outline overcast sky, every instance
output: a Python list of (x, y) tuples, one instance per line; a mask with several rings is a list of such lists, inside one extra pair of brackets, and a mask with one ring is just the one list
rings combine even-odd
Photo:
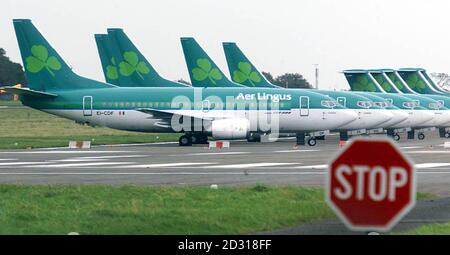
[(172, 80), (181, 78), (189, 80), (179, 37), (194, 36), (227, 75), (228, 72), (221, 42), (234, 40), (260, 70), (268, 71), (275, 75), (287, 72), (298, 72), (304, 75), (310, 82), (314, 83), (314, 64), (320, 64), (320, 89), (344, 89), (348, 87), (340, 70), (352, 68), (378, 68), (423, 67), (432, 72), (450, 72), (450, 0), (411, 0), (407, 1), (381, 0), (292, 0), (259, 0), (255, 1), (231, 0), (163, 0), (154, 1), (132, 0), (83, 0), (71, 1), (49, 0), (3, 0), (1, 4), (2, 14), (0, 18), (0, 44), (14, 62), (21, 60), (12, 24), (12, 18), (30, 18), (67, 62), (79, 74), (104, 81), (94, 38), (94, 33), (104, 33), (108, 27), (122, 27), (152, 64), (162, 75)]

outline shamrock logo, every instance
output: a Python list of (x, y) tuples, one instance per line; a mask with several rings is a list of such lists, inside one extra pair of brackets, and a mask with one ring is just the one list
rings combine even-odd
[(221, 80), (222, 76), (220, 72), (217, 68), (212, 68), (211, 62), (207, 59), (197, 59), (196, 63), (198, 67), (196, 67), (192, 70), (193, 78), (198, 81), (202, 81), (208, 78), (214, 84), (216, 84), (216, 81)]
[(257, 72), (253, 71), (252, 72), (252, 67), (250, 63), (246, 62), (239, 62), (238, 65), (238, 70), (233, 71), (233, 80), (234, 80), (238, 83), (243, 83), (248, 80), (252, 86), (255, 86), (254, 82), (258, 84), (261, 80), (261, 78)]
[(119, 65), (121, 75), (129, 77), (130, 76), (134, 73), (136, 72), (137, 75), (143, 80), (144, 80), (143, 74), (149, 74), (150, 70), (146, 63), (142, 61), (139, 61), (138, 55), (134, 52), (130, 51), (123, 53), (124, 62), (123, 60)]
[(401, 81), (397, 79), (397, 78), (394, 73), (388, 73), (387, 75), (398, 89), (402, 91), (403, 89), (403, 85)]
[(364, 76), (357, 76), (354, 83), (353, 88), (353, 90), (358, 91), (375, 92), (376, 90), (374, 84), (369, 81), (368, 77)]
[(375, 79), (380, 85), (383, 89), (383, 90), (387, 92), (391, 92), (392, 88), (388, 81), (387, 81), (380, 76), (376, 76)]
[(425, 82), (418, 78), (418, 75), (414, 74), (409, 74), (407, 77), (406, 82), (412, 90), (413, 90), (420, 93), (425, 89)]
[(114, 80), (118, 79), (119, 77), (119, 76), (116, 64), (115, 59), (113, 56), (111, 59), (111, 64), (106, 67), (107, 73), (106, 75), (109, 79)]
[(52, 76), (56, 76), (52, 70), (56, 71), (61, 69), (61, 65), (57, 58), (54, 56), (48, 56), (48, 51), (46, 47), (42, 45), (35, 45), (31, 47), (31, 51), (32, 55), (26, 58), (26, 68), (29, 72), (33, 73), (37, 73), (46, 68), (46, 69)]

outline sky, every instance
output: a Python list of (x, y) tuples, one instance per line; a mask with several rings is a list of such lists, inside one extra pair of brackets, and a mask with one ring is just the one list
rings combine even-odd
[(234, 41), (259, 69), (277, 75), (289, 72), (301, 72), (313, 85), (314, 81), (314, 64), (320, 64), (319, 89), (349, 89), (341, 70), (348, 69), (422, 67), (431, 72), (450, 72), (450, 0), (411, 0), (407, 1), (393, 0), (269, 0), (178, 0), (146, 0), (83, 0), (71, 1), (49, 0), (3, 0), (1, 4), (2, 12), (0, 19), (0, 47), (4, 48), (11, 59), (16, 62), (22, 62), (12, 24), (12, 18), (29, 18), (64, 59), (78, 74), (99, 80), (104, 80), (94, 38), (94, 33), (105, 33), (108, 27), (122, 27), (128, 35), (161, 75), (171, 80), (189, 79), (179, 37), (193, 36), (227, 75), (228, 71), (222, 47), (223, 41)]

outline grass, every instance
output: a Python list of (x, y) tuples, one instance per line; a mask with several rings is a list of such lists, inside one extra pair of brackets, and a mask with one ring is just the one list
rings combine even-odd
[[(77, 124), (73, 121), (57, 117), (52, 115), (28, 108), (14, 108), (10, 109), (6, 108), (0, 108), (0, 119), (1, 123), (0, 136), (0, 149), (19, 149), (30, 148), (61, 147), (68, 146), (69, 140), (75, 140), (92, 141), (93, 145), (115, 144), (126, 143), (141, 143), (154, 142), (177, 141), (180, 134), (146, 133), (140, 133), (120, 131), (102, 127), (91, 127)], [(20, 102), (0, 101), (0, 106), (20, 106)]]
[(83, 234), (245, 234), (291, 226), (334, 217), (334, 215), (325, 203), (323, 190), (316, 188), (288, 187), (269, 187), (258, 185), (254, 187), (221, 188), (217, 190), (201, 187), (161, 187), (111, 186), (90, 185), (86, 186), (32, 186), (0, 185), (0, 234), (66, 234), (73, 231)]
[(450, 235), (450, 222), (446, 222), (448, 223), (441, 223), (425, 225), (418, 228), (401, 233), (401, 234), (414, 235)]

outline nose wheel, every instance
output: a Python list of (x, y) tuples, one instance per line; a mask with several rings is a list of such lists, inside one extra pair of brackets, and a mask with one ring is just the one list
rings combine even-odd
[(418, 139), (420, 140), (424, 140), (425, 138), (425, 134), (421, 133), (418, 134)]
[(316, 146), (317, 142), (316, 138), (309, 138), (307, 142), (309, 146)]
[(394, 133), (393, 138), (395, 141), (399, 141), (401, 139), (399, 134), (395, 134)]

